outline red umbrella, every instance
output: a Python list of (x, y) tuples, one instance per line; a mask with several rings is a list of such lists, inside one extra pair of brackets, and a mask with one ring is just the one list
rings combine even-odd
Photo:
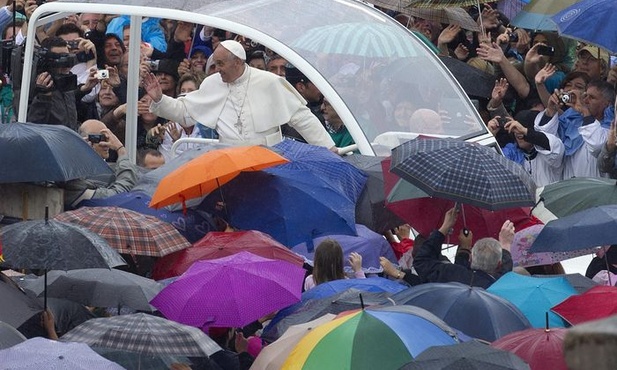
[[(469, 205), (462, 205), (463, 211), (456, 224), (452, 235), (458, 236), (461, 229), (465, 226), (472, 231), (476, 240), (485, 237), (492, 237), (497, 239), (501, 227), (506, 220), (513, 221), (516, 231), (537, 224), (541, 224), (540, 220), (530, 215), (530, 209), (526, 207), (517, 207), (496, 211), (492, 211)], [(437, 198), (429, 198), (425, 197), (394, 202), (385, 204), (387, 208), (407, 222), (416, 230), (423, 235), (428, 236), (430, 232), (439, 227), (443, 221), (445, 213), (456, 205), (453, 201)], [(390, 192), (400, 178), (389, 171), (390, 165), (390, 157), (381, 162), (384, 175), (384, 184), (386, 195)]]
[(271, 259), (288, 261), (293, 264), (302, 267), (304, 259), (299, 255), (293, 252), (266, 234), (255, 230), (247, 230), (249, 231), (229, 232), (211, 232), (195, 243), (189, 248), (171, 254), (157, 261), (154, 268), (153, 275), (154, 279), (158, 280), (181, 275), (196, 261), (203, 260), (210, 260), (229, 256), (243, 251), (247, 251), (259, 256)]
[(533, 329), (533, 328), (511, 333), (493, 342), (490, 346), (514, 353), (528, 363), (532, 370), (542, 370), (546, 369), (559, 370), (568, 370), (563, 353), (563, 341), (567, 332), (565, 328), (545, 329), (539, 328)]
[(592, 288), (582, 294), (572, 296), (550, 309), (574, 326), (575, 325), (585, 322), (608, 317), (617, 314), (617, 288), (612, 286), (604, 286), (600, 285)]

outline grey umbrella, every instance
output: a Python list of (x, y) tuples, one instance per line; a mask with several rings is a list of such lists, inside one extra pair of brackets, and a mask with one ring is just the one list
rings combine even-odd
[[(127, 272), (115, 269), (97, 269), (82, 269), (67, 271), (52, 270), (48, 272), (47, 297), (64, 298), (87, 306), (106, 307), (127, 307), (141, 311), (154, 311), (148, 302), (164, 287), (156, 281)], [(20, 281), (20, 285), (25, 289), (30, 290), (39, 296), (43, 295), (45, 288), (44, 278), (40, 277), (36, 279), (25, 279)]]
[(366, 173), (368, 177), (366, 184), (356, 204), (356, 223), (365, 225), (372, 230), (378, 233), (383, 233), (388, 230), (406, 223), (402, 220), (385, 206), (385, 193), (382, 166), (382, 161), (385, 157), (368, 156), (357, 154), (348, 156), (344, 156), (345, 160)]
[(12, 326), (4, 322), (0, 321), (0, 350), (11, 347), (22, 342), (26, 340), (26, 337), (18, 331)]
[(27, 295), (22, 291), (13, 283), (0, 280), (0, 320), (16, 328), (21, 325), (36, 314), (41, 312), (43, 308), (39, 302), (34, 298)]

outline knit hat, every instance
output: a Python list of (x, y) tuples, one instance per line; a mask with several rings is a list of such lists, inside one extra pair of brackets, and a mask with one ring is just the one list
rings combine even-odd
[(242, 45), (239, 42), (231, 40), (227, 40), (220, 42), (221, 43), (219, 44), (234, 55), (242, 60), (246, 60), (246, 52)]

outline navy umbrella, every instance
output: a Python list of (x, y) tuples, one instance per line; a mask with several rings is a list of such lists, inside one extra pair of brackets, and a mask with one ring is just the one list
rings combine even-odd
[(488, 341), (493, 341), (509, 333), (530, 328), (531, 324), (521, 311), (511, 303), (505, 299), (492, 294), (482, 288), (469, 286), (461, 283), (451, 282), (453, 283), (429, 283), (420, 285), (396, 294), (391, 297), (397, 304), (408, 304), (424, 308), (443, 320), (449, 325), (472, 337)]
[(535, 241), (530, 248), (530, 252), (554, 252), (578, 250), (596, 246), (617, 244), (617, 233), (615, 233), (617, 226), (617, 205), (606, 205), (591, 208), (548, 222), (539, 234)]
[(220, 188), (220, 191), (212, 192), (204, 201), (203, 206), (211, 209), (223, 199), (230, 224), (237, 228), (247, 230), (257, 230), (268, 234), (280, 243), (289, 247), (307, 241), (312, 246), (313, 238), (331, 234), (339, 234), (356, 235), (354, 219), (355, 204), (319, 177), (306, 170), (293, 170), (275, 167), (262, 171), (244, 172)]
[(52, 181), (66, 181), (79, 178), (92, 177), (102, 175), (113, 175), (112, 171), (105, 161), (92, 149), (88, 143), (75, 132), (64, 126), (28, 123), (11, 123), (0, 125), (0, 179), (0, 183), (39, 182)]
[[(530, 175), (519, 164), (504, 157), (492, 148), (455, 139), (441, 139), (417, 138), (404, 143), (392, 150), (392, 159), (390, 171), (419, 188), (430, 196), (446, 199), (491, 210), (497, 210), (520, 206), (531, 206), (535, 204), (536, 185)], [(418, 197), (414, 194), (410, 198)]]

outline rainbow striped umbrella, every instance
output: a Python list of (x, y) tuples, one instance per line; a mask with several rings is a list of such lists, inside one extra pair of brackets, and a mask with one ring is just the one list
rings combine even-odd
[(323, 370), (334, 369), (338, 370), (351, 369), (396, 369), (408, 362), (429, 347), (434, 346), (454, 344), (459, 342), (454, 330), (431, 313), (418, 307), (401, 305), (388, 307), (370, 308), (345, 315), (315, 328), (296, 345), (283, 365), (282, 369), (318, 369)]

